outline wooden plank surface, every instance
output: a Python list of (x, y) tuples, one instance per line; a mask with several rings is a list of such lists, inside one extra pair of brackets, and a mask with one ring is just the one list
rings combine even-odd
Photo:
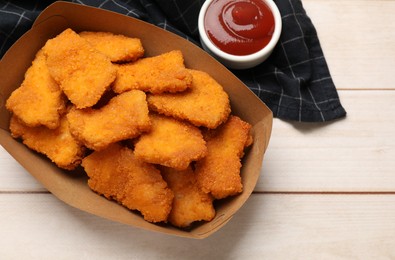
[(10, 154), (8, 154), (6, 150), (0, 145), (0, 192), (4, 191), (9, 192), (14, 192), (21, 191), (19, 192), (40, 191), (45, 191), (42, 185), (37, 182)]
[(318, 35), (333, 78), (338, 89), (382, 89), (395, 88), (393, 77), (395, 70), (395, 1), (387, 0), (304, 0), (302, 1), (307, 13), (312, 20), (317, 30)]
[(222, 230), (204, 240), (193, 240), (169, 236), (133, 228), (95, 217), (70, 207), (64, 204), (48, 194), (2, 194), (0, 198), (0, 222), (3, 234), (0, 238), (0, 250), (3, 259), (160, 259), (303, 259), (310, 256), (320, 259), (394, 259), (395, 237), (395, 196), (387, 195), (342, 196), (334, 195), (253, 195), (247, 203)]
[(265, 158), (261, 176), (254, 193), (246, 204), (224, 228), (205, 240), (190, 240), (136, 229), (102, 219), (69, 207), (49, 193), (0, 147), (0, 259), (209, 259), (395, 259), (395, 137), (395, 85), (392, 77), (395, 73), (395, 0), (303, 0), (303, 5), (315, 25), (331, 72), (342, 102), (348, 113), (345, 119), (323, 124), (292, 123), (274, 119), (272, 138)]
[(342, 101), (348, 112), (347, 118), (324, 124), (313, 124), (291, 123), (275, 119), (271, 140), (265, 157), (260, 180), (256, 188), (257, 191), (297, 191), (334, 192), (345, 191), (360, 192), (395, 191), (395, 140), (394, 136), (395, 130), (395, 91), (339, 91)]

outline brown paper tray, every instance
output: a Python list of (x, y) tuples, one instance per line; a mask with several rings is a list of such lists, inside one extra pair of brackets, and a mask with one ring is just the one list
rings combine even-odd
[[(272, 112), (238, 79), (227, 69), (201, 49), (192, 43), (176, 35), (152, 25), (136, 19), (112, 12), (96, 8), (65, 2), (56, 2), (43, 11), (36, 20), (31, 30), (26, 33), (9, 49), (0, 62), (0, 77), (2, 81), (0, 85), (0, 144), (33, 176), (57, 198), (74, 207), (101, 217), (136, 227), (189, 238), (205, 238), (212, 234), (226, 224), (245, 202), (252, 192), (259, 177), (264, 154), (270, 138), (272, 126)], [(186, 66), (190, 68), (206, 71), (222, 85), (230, 97), (233, 114), (237, 115), (253, 125), (254, 144), (248, 150), (245, 155), (241, 172), (244, 189), (240, 195), (220, 201), (216, 205), (217, 215), (211, 222), (198, 224), (190, 230), (182, 230), (166, 225), (153, 224), (144, 221), (140, 214), (130, 211), (114, 202), (108, 200), (91, 191), (87, 185), (87, 178), (82, 169), (71, 172), (64, 171), (58, 168), (43, 156), (30, 150), (21, 143), (10, 136), (9, 129), (10, 114), (5, 108), (5, 102), (13, 90), (21, 84), (25, 72), (30, 65), (36, 53), (48, 39), (53, 37), (67, 28), (71, 28), (76, 31), (88, 30), (97, 31), (106, 31), (140, 38), (146, 51), (146, 56), (157, 55), (177, 48), (183, 52)]]

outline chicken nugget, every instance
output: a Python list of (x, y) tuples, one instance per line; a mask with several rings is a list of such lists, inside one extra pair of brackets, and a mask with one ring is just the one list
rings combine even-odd
[(57, 128), (60, 124), (60, 115), (65, 111), (66, 105), (66, 100), (58, 85), (49, 74), (46, 64), (46, 59), (41, 49), (37, 54), (31, 65), (25, 74), (25, 77), (20, 87), (13, 91), (6, 103), (6, 108), (17, 116), (26, 125), (30, 127), (34, 127), (42, 125), (52, 129)]
[(43, 126), (33, 127), (29, 127), (25, 125), (13, 114), (10, 121), (10, 130), (13, 137), (22, 139), (24, 144), (31, 149), (36, 151), (45, 155), (59, 167), (68, 170), (73, 170), (80, 164), (85, 152), (85, 147), (73, 138), (69, 130), (68, 123), (65, 116), (62, 117), (60, 121), (60, 126), (56, 129), (50, 129)]
[(194, 221), (211, 221), (215, 216), (215, 210), (213, 206), (213, 196), (202, 191), (197, 184), (196, 177), (190, 165), (186, 170), (180, 171), (171, 168), (163, 167), (160, 169), (163, 177), (174, 194), (172, 209), (169, 216), (169, 222), (175, 226), (183, 228), (189, 227)]
[(192, 77), (188, 70), (184, 67), (184, 60), (181, 51), (175, 50), (157, 56), (140, 59), (135, 62), (126, 64), (117, 65), (117, 77), (112, 87), (115, 93), (121, 93), (133, 89), (138, 89), (147, 92), (155, 93), (172, 92), (176, 92), (183, 91), (189, 87), (192, 81)]
[(239, 117), (231, 115), (226, 123), (213, 130), (209, 131), (205, 138), (207, 142), (208, 153), (206, 157), (197, 162), (195, 166), (195, 170), (197, 181), (200, 187), (204, 192), (212, 194), (215, 199), (220, 199), (240, 193), (243, 187), (240, 174), (241, 164), (241, 158), (244, 154), (244, 148), (251, 143), (250, 133), (251, 125), (246, 122), (242, 121)]
[(231, 111), (229, 98), (223, 87), (208, 74), (204, 72), (195, 70), (189, 70), (193, 78), (191, 87), (186, 91), (179, 93), (148, 94), (147, 100), (149, 104), (149, 108), (162, 114), (163, 114), (188, 121), (197, 126), (203, 126), (209, 128), (215, 128), (227, 119)]
[(121, 94), (112, 98), (106, 105), (98, 109), (89, 108), (81, 109), (72, 108), (67, 116), (70, 126), (71, 132), (75, 138), (79, 140), (89, 148), (95, 150), (99, 150), (103, 149), (111, 143), (127, 139), (133, 138), (150, 129), (151, 123), (148, 113), (148, 106), (146, 100), (146, 96), (144, 92), (137, 90), (133, 90)]
[(137, 158), (150, 163), (157, 164), (181, 170), (186, 169), (191, 161), (198, 160), (206, 155), (207, 151), (206, 145), (200, 130), (196, 127), (186, 122), (182, 122), (172, 118), (160, 115), (151, 114), (152, 128), (150, 132), (145, 133), (139, 137), (135, 144), (134, 152)]
[(109, 57), (112, 62), (129, 62), (134, 61), (138, 59), (144, 55), (144, 49), (140, 39), (136, 38), (127, 37), (123, 35), (115, 34), (108, 32), (102, 32), (84, 31), (79, 33), (79, 35), (90, 43), (95, 48), (104, 54)]
[(83, 159), (82, 165), (89, 177), (88, 184), (91, 189), (96, 192), (105, 196), (106, 198), (115, 200), (129, 209), (140, 211), (146, 221), (153, 222), (166, 222), (171, 209), (172, 202), (174, 197), (172, 191), (168, 188), (166, 183), (162, 178), (160, 172), (152, 165), (136, 159), (131, 150), (116, 143), (101, 151), (96, 151)]
[(47, 58), (47, 64), (50, 74), (60, 86), (60, 87), (71, 102), (78, 108), (90, 107), (96, 104), (103, 94), (110, 86), (116, 76), (116, 68), (111, 62), (109, 58), (97, 50), (84, 39), (71, 29), (67, 29), (54, 38), (47, 41), (44, 47), (44, 51)]

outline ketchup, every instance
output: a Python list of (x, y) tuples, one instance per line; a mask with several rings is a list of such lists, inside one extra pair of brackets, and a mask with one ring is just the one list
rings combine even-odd
[(227, 53), (235, 55), (246, 55), (254, 53), (266, 46), (270, 41), (274, 31), (274, 17), (268, 6), (261, 0), (214, 0), (209, 6), (206, 12), (204, 22), (206, 32), (209, 38), (218, 48)]

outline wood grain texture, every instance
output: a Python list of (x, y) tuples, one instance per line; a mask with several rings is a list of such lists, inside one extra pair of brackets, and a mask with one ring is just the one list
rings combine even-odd
[(395, 91), (339, 91), (343, 105), (347, 108), (348, 114), (346, 118), (338, 121), (324, 124), (314, 124), (292, 123), (279, 120), (274, 120), (273, 131), (268, 150), (265, 156), (260, 179), (255, 191), (293, 191), (336, 192), (341, 191), (364, 192), (395, 192), (395, 140), (394, 136), (395, 130)]
[(28, 173), (0, 144), (0, 192), (33, 192), (31, 191), (40, 192), (45, 191), (45, 188)]
[(395, 85), (392, 78), (395, 72), (395, 0), (303, 0), (303, 4), (317, 30), (329, 67), (343, 104), (348, 113), (347, 117), (338, 121), (321, 124), (292, 123), (275, 119), (272, 136), (255, 192), (241, 209), (225, 227), (205, 240), (193, 240), (163, 235), (129, 227), (102, 219), (75, 209), (58, 200), (31, 176), (0, 146), (0, 259), (209, 259), (395, 259), (395, 137)]
[(321, 196), (311, 195), (253, 195), (247, 203), (225, 227), (206, 240), (194, 240), (169, 236), (133, 228), (95, 217), (70, 207), (59, 201), (49, 194), (38, 194), (32, 195), (15, 194), (0, 196), (0, 222), (3, 234), (0, 238), (0, 249), (3, 259), (130, 259), (287, 259), (305, 259), (313, 256), (320, 259), (394, 259), (395, 234), (395, 196), (350, 196), (328, 195)]
[(395, 1), (385, 0), (302, 0), (303, 4), (316, 29), (329, 67), (335, 83), (338, 89), (394, 89), (393, 76), (395, 72), (395, 15)]

